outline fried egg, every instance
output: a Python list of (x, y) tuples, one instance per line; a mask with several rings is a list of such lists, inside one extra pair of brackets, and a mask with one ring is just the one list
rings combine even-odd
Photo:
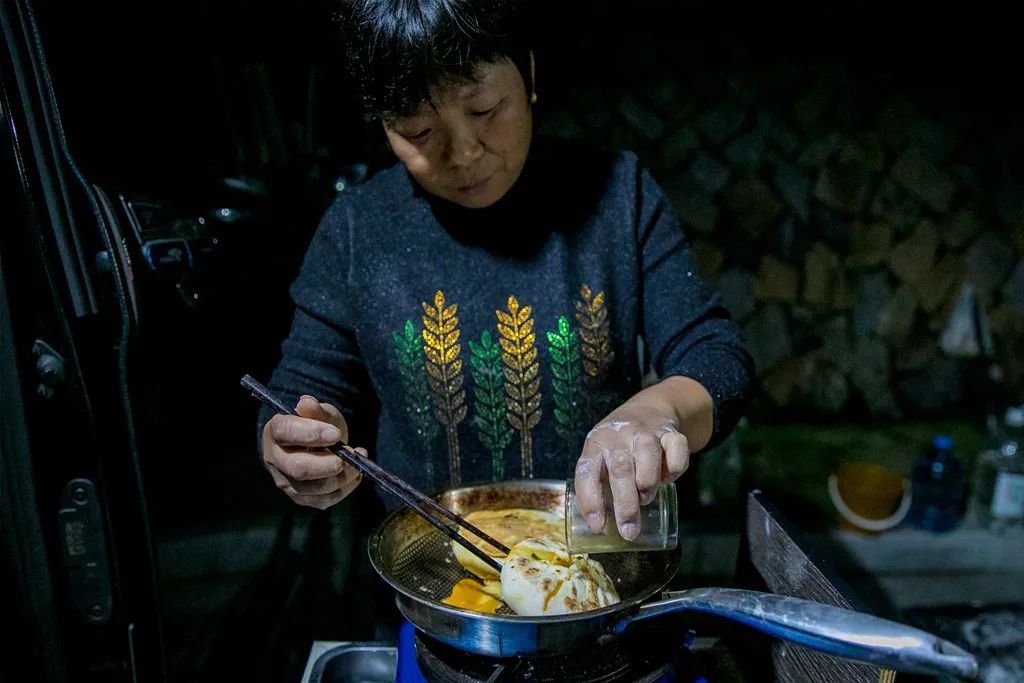
[[(559, 514), (547, 511), (516, 508), (499, 510), (481, 510), (472, 512), (464, 516), (465, 519), (496, 540), (509, 547), (513, 546), (527, 538), (543, 538), (555, 540), (564, 539), (564, 518)], [(463, 568), (481, 579), (497, 580), (500, 575), (495, 570), (453, 540), (451, 548), (456, 559)], [(501, 564), (505, 555), (464, 528), (460, 530), (460, 534)]]
[(463, 609), (492, 614), (502, 605), (500, 598), (500, 581), (486, 581), (482, 584), (476, 580), (467, 578), (456, 583), (451, 592), (442, 602)]
[(560, 615), (596, 609), (617, 603), (620, 599), (612, 581), (600, 563), (584, 555), (569, 555), (565, 542), (548, 538), (528, 538), (514, 545), (504, 563), (501, 575), (501, 599), (517, 614), (525, 616)]

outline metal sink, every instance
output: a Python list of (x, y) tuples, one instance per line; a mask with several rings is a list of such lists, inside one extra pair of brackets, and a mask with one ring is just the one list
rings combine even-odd
[(395, 681), (397, 666), (397, 647), (378, 643), (336, 643), (317, 641), (313, 646), (302, 683), (391, 683)]

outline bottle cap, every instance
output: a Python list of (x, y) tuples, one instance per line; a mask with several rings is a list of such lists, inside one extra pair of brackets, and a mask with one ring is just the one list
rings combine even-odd
[(953, 440), (948, 435), (936, 435), (933, 440), (933, 447), (938, 450), (951, 450), (953, 446)]

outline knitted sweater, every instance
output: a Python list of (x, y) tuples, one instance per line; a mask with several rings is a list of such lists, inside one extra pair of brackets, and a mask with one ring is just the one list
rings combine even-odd
[[(342, 193), (326, 211), (291, 290), (296, 307), (293, 323), (268, 386), (292, 406), (303, 392), (338, 406), (350, 425), (352, 445), (370, 445), (372, 458), (411, 483), (427, 491), (467, 483), (526, 477), (570, 477), (585, 436), (598, 420), (639, 390), (644, 373), (688, 376), (706, 387), (714, 402), (713, 444), (728, 435), (743, 411), (752, 378), (752, 361), (718, 296), (698, 275), (687, 236), (655, 182), (630, 152), (611, 156), (572, 143), (536, 138), (520, 179), (500, 201), (484, 209), (466, 209), (426, 194), (399, 164)], [(264, 408), (259, 427), (271, 416)]]

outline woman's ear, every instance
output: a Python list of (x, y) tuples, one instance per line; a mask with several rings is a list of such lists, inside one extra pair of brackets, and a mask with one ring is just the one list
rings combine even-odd
[(537, 100), (535, 70), (535, 57), (532, 48), (529, 52), (530, 80), (530, 91), (529, 100), (530, 104), (535, 104)]

